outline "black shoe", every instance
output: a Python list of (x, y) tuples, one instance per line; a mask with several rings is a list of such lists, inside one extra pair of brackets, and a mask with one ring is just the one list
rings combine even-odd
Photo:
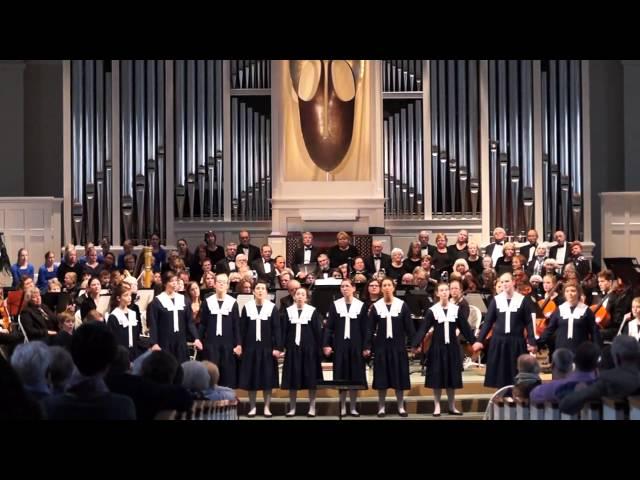
[(353, 417), (360, 417), (360, 416), (359, 412), (350, 412), (350, 414), (349, 415)]
[(432, 416), (435, 417), (440, 417), (441, 415), (441, 413), (433, 413)]
[(448, 414), (458, 416), (462, 416), (463, 414), (463, 412), (458, 411), (448, 410)]
[(316, 414), (314, 413), (307, 413), (307, 417), (311, 418), (315, 418), (316, 416)]
[(264, 416), (266, 418), (272, 418), (273, 416), (273, 414), (271, 413), (265, 413)]
[(285, 417), (290, 418), (295, 416), (295, 413), (287, 413), (286, 412)]
[(251, 414), (252, 413), (248, 413), (247, 416), (249, 418), (253, 418), (257, 415), (255, 413)]
[(404, 418), (408, 417), (408, 412), (404, 411), (403, 412), (399, 412), (399, 416)]
[(377, 415), (377, 417), (382, 418), (383, 418), (387, 415), (386, 414), (385, 412), (378, 412)]

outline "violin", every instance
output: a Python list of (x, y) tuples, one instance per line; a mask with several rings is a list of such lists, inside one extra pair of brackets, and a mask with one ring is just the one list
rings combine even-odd
[(612, 318), (604, 304), (610, 297), (612, 294), (617, 295), (625, 294), (626, 290), (624, 287), (621, 280), (619, 280), (602, 298), (598, 304), (593, 305), (589, 308), (593, 311), (597, 323), (602, 330), (606, 328), (612, 323)]
[(0, 321), (3, 329), (10, 331), (11, 323), (10, 317), (7, 309), (5, 305), (5, 301), (2, 293), (0, 290)]

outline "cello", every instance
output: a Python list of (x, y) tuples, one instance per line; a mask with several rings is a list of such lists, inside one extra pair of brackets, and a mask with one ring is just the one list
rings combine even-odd
[[(596, 318), (596, 322), (601, 329), (608, 328), (612, 321), (612, 317), (607, 308), (609, 304), (606, 300), (612, 300), (610, 295), (622, 296), (628, 292), (632, 287), (625, 288), (621, 279), (613, 280), (613, 285), (603, 297), (598, 304), (589, 306)], [(606, 301), (607, 305), (604, 305)]]

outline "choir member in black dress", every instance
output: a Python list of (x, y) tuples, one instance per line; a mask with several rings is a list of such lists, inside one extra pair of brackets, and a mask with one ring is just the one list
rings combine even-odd
[(222, 273), (216, 275), (215, 294), (206, 298), (201, 307), (200, 336), (204, 345), (205, 358), (218, 366), (220, 374), (218, 384), (226, 387), (237, 388), (238, 359), (242, 354), (240, 330), (239, 308), (235, 298), (227, 294), (229, 286), (228, 276)]
[(328, 250), (327, 255), (330, 260), (330, 268), (337, 268), (345, 263), (352, 267), (353, 259), (360, 255), (358, 249), (353, 245), (351, 245), (351, 237), (346, 232), (342, 231), (337, 234), (337, 244)]
[(455, 389), (462, 388), (462, 361), (455, 329), (459, 329), (463, 336), (470, 342), (474, 342), (474, 336), (469, 326), (467, 319), (469, 309), (449, 301), (450, 290), (447, 283), (439, 283), (437, 290), (438, 302), (426, 311), (425, 318), (419, 328), (413, 341), (414, 347), (418, 346), (430, 328), (434, 328), (433, 337), (427, 355), (427, 368), (425, 385), (434, 390), (434, 409), (433, 416), (440, 416), (440, 400), (443, 387), (447, 390), (448, 408), (449, 415), (462, 415), (455, 407)]
[(162, 274), (164, 290), (160, 295), (156, 296), (149, 306), (147, 314), (147, 323), (149, 328), (150, 340), (153, 350), (165, 350), (172, 354), (181, 363), (187, 361), (189, 357), (187, 347), (187, 331), (194, 339), (194, 345), (200, 351), (203, 347), (198, 337), (198, 333), (193, 322), (191, 308), (185, 301), (185, 296), (176, 292), (178, 276), (172, 271), (167, 271)]
[(110, 308), (111, 312), (107, 321), (107, 325), (114, 335), (118, 344), (128, 349), (129, 353), (129, 357), (131, 361), (138, 357), (143, 351), (140, 342), (140, 336), (142, 332), (142, 324), (138, 314), (135, 310), (129, 308), (132, 302), (132, 297), (131, 286), (124, 284), (119, 284), (114, 290), (112, 297)]
[(598, 345), (600, 341), (599, 328), (596, 323), (594, 313), (579, 299), (583, 289), (576, 283), (567, 283), (564, 287), (563, 295), (566, 301), (560, 305), (552, 314), (548, 325), (538, 341), (538, 346), (545, 345), (555, 332), (555, 348), (567, 348), (575, 354), (578, 346), (585, 341), (590, 341)]
[[(514, 290), (513, 274), (503, 273), (498, 280), (502, 290), (491, 302), (483, 325), (477, 340), (473, 347), (475, 352), (484, 348), (483, 342), (493, 327), (493, 334), (490, 341), (487, 354), (487, 365), (484, 386), (500, 388), (512, 384), (517, 373), (517, 360), (518, 356), (528, 351), (534, 354), (537, 349), (533, 326), (535, 321), (535, 312), (531, 312), (530, 303), (526, 301), (524, 296)], [(524, 336), (525, 328), (527, 333), (526, 341)]]
[(242, 345), (242, 355), (238, 382), (239, 388), (248, 390), (250, 403), (249, 417), (254, 417), (256, 413), (256, 404), (257, 390), (263, 390), (264, 396), (264, 416), (268, 418), (272, 417), (270, 406), (272, 394), (272, 389), (278, 387), (278, 368), (277, 361), (281, 353), (281, 342), (280, 321), (276, 305), (268, 299), (267, 284), (259, 280), (254, 287), (254, 298), (245, 304), (240, 321), (240, 329)]
[[(347, 381), (351, 385), (362, 385), (365, 389), (367, 385), (365, 360), (362, 354), (366, 331), (368, 314), (364, 303), (354, 297), (355, 288), (351, 280), (343, 279), (340, 287), (343, 298), (337, 300), (332, 303), (329, 310), (328, 320), (324, 331), (323, 344), (323, 352), (326, 357), (334, 353), (333, 366), (333, 379)], [(350, 389), (350, 414), (355, 417), (359, 416), (356, 405), (357, 399), (357, 389)], [(340, 390), (340, 400), (341, 416), (346, 415), (346, 390)]]
[(323, 380), (320, 353), (322, 323), (317, 310), (307, 303), (308, 299), (307, 289), (301, 287), (297, 289), (294, 295), (294, 304), (287, 308), (285, 314), (283, 335), (285, 350), (281, 389), (289, 389), (289, 410), (286, 414), (287, 418), (295, 415), (296, 408), (297, 390), (309, 389), (309, 410), (307, 416), (316, 417), (316, 391), (317, 382)]
[(395, 388), (399, 415), (403, 417), (409, 416), (404, 407), (404, 390), (410, 389), (409, 362), (407, 351), (407, 339), (412, 340), (415, 334), (415, 330), (409, 309), (405, 302), (394, 296), (395, 284), (391, 278), (385, 278), (382, 282), (381, 286), (383, 297), (375, 303), (370, 311), (364, 353), (365, 357), (370, 356), (372, 347), (375, 351), (373, 388), (378, 390), (378, 417), (385, 417), (385, 403), (386, 389)]

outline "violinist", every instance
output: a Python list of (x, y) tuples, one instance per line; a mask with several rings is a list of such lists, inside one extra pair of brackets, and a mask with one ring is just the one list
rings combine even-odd
[(620, 331), (620, 335), (628, 335), (640, 340), (640, 297), (633, 298), (631, 312), (625, 315), (625, 322)]
[(591, 269), (589, 262), (585, 257), (582, 250), (582, 243), (579, 241), (574, 241), (571, 245), (570, 250), (571, 254), (567, 261), (565, 265), (565, 269), (571, 265), (574, 267), (577, 274), (580, 280), (583, 280), (590, 273)]
[(597, 274), (599, 293), (594, 298), (591, 308), (595, 315), (597, 323), (601, 329), (601, 335), (604, 342), (611, 342), (616, 335), (622, 322), (624, 314), (629, 311), (631, 302), (630, 296), (624, 294), (624, 290), (620, 281), (616, 282), (612, 271), (608, 270), (603, 270)]
[(596, 324), (595, 317), (593, 313), (585, 304), (580, 301), (580, 297), (582, 290), (579, 284), (574, 282), (564, 284), (564, 296), (566, 300), (557, 308), (551, 316), (549, 323), (538, 341), (538, 346), (545, 345), (555, 332), (555, 348), (566, 348), (570, 350), (575, 354), (577, 348), (582, 342), (589, 341), (596, 344), (600, 344), (600, 336), (599, 329)]
[(538, 317), (536, 321), (536, 335), (540, 336), (543, 332), (549, 323), (549, 319), (560, 304), (564, 301), (558, 292), (559, 287), (555, 275), (548, 274), (543, 277), (542, 285), (544, 292), (544, 298), (537, 302), (539, 307)]

